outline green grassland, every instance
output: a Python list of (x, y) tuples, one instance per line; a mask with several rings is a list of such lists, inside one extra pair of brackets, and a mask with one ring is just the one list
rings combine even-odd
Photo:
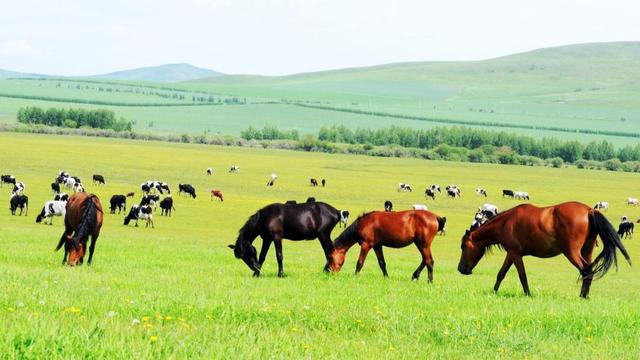
[[(76, 137), (0, 134), (0, 172), (13, 174), (26, 183), (31, 205), (29, 217), (11, 216), (8, 210), (0, 211), (0, 325), (0, 353), (9, 358), (501, 358), (624, 358), (637, 359), (640, 342), (639, 269), (625, 264), (593, 284), (590, 300), (579, 300), (578, 272), (562, 257), (525, 260), (533, 296), (524, 298), (515, 270), (508, 274), (498, 295), (490, 291), (504, 254), (496, 251), (483, 259), (470, 277), (461, 276), (456, 269), (460, 253), (460, 237), (472, 219), (476, 207), (487, 201), (507, 210), (519, 202), (497, 196), (502, 188), (528, 191), (539, 206), (575, 199), (590, 204), (604, 199), (612, 204), (606, 215), (615, 224), (622, 215), (639, 218), (638, 209), (625, 206), (627, 196), (637, 196), (637, 175), (628, 173), (399, 159)], [(360, 276), (353, 276), (358, 249), (352, 249), (341, 274), (323, 274), (324, 257), (318, 242), (284, 242), (285, 279), (276, 278), (275, 252), (269, 252), (261, 278), (252, 278), (250, 270), (225, 246), (234, 241), (239, 228), (254, 211), (269, 203), (295, 199), (302, 202), (309, 195), (355, 214), (381, 208), (385, 199), (393, 200), (396, 210), (425, 202), (433, 212), (448, 218), (447, 235), (436, 237), (433, 246), (435, 265), (434, 284), (409, 279), (421, 259), (415, 247), (385, 250), (390, 277), (383, 280), (374, 255), (370, 255)], [(121, 225), (124, 215), (107, 214), (92, 266), (71, 268), (59, 266), (63, 255), (52, 251), (62, 231), (62, 220), (56, 217), (53, 226), (35, 224), (34, 219), (44, 201), (51, 197), (49, 184), (60, 169), (82, 177), (90, 191), (99, 195), (105, 208), (111, 195), (135, 190), (139, 198), (139, 184), (148, 179), (161, 179), (176, 189), (178, 183), (192, 183), (199, 192), (195, 201), (174, 195), (176, 210), (171, 218), (155, 216), (156, 229)], [(426, 201), (421, 192), (431, 183), (461, 185), (463, 199)], [(624, 240), (633, 260), (638, 264), (640, 248), (637, 240)], [(207, 193), (213, 186), (225, 192), (225, 203), (210, 200)], [(92, 173), (104, 174), (108, 185), (97, 187), (89, 184)], [(310, 188), (309, 177), (327, 178), (327, 188)], [(412, 193), (397, 193), (397, 182), (409, 182), (416, 190)], [(472, 190), (481, 185), (489, 191), (488, 199), (477, 197)], [(264, 186), (273, 171), (280, 176), (274, 188)], [(239, 175), (225, 172), (232, 163), (242, 166)], [(216, 169), (213, 177), (204, 176), (207, 166)], [(8, 187), (0, 190), (8, 198)]]
[[(303, 133), (316, 133), (321, 126), (339, 124), (351, 127), (382, 127), (398, 125), (414, 128), (426, 128), (445, 124), (425, 120), (438, 119), (462, 121), (485, 129), (501, 123), (497, 129), (538, 137), (550, 136), (586, 141), (607, 139), (618, 146), (635, 145), (637, 138), (542, 130), (525, 130), (508, 126), (519, 125), (640, 133), (640, 61), (640, 42), (573, 45), (540, 50), (482, 61), (405, 63), (275, 77), (232, 75), (224, 75), (181, 83), (163, 83), (85, 79), (0, 79), (0, 94), (27, 97), (33, 99), (0, 98), (0, 121), (14, 121), (19, 107), (27, 105), (46, 107), (105, 107), (128, 119), (137, 121), (136, 131), (200, 134), (205, 131), (236, 135), (250, 125), (258, 126), (271, 125), (284, 129), (296, 129)], [(207, 105), (191, 106), (192, 97), (204, 94), (246, 100), (246, 105)], [(424, 120), (401, 119), (391, 116), (373, 116), (372, 112), (419, 117)], [(184, 100), (159, 96), (155, 94), (185, 94)], [(290, 105), (297, 102), (324, 108), (310, 108)], [(329, 107), (359, 112), (332, 111)], [(158, 87), (169, 87), (177, 90), (165, 90)]]

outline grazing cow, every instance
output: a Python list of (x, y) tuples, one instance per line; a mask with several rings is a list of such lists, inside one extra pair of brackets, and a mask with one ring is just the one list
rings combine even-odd
[(60, 193), (60, 184), (56, 182), (52, 182), (54, 183), (51, 183), (51, 189), (54, 195)]
[(391, 212), (393, 209), (393, 205), (391, 201), (387, 200), (384, 203), (384, 208), (386, 212)]
[(78, 182), (77, 181), (73, 187), (73, 191), (76, 193), (81, 192), (85, 192), (85, 190), (82, 184)]
[(474, 231), (487, 221), (487, 218), (483, 215), (482, 211), (478, 211), (475, 215), (473, 221), (470, 226), (469, 231)]
[(455, 187), (448, 187), (446, 190), (449, 198), (459, 198), (461, 195), (461, 191), (459, 188)]
[(313, 178), (310, 179), (310, 184), (312, 187), (316, 187), (318, 186), (318, 182), (317, 179)]
[(306, 203), (316, 202), (316, 198), (314, 197), (308, 197), (306, 201)]
[(267, 184), (267, 187), (273, 187), (275, 183), (275, 181), (278, 177), (277, 174), (273, 173), (272, 175), (271, 173), (270, 179)]
[(341, 226), (346, 228), (346, 226), (348, 222), (350, 214), (348, 210), (340, 210), (339, 213), (340, 217), (338, 226), (340, 227)]
[(479, 212), (480, 212), (488, 219), (490, 219), (497, 215), (498, 215), (499, 211), (497, 206), (492, 204), (485, 203), (483, 206), (478, 208)]
[(110, 200), (110, 213), (114, 215), (117, 207), (118, 213), (119, 215), (123, 209), (126, 213), (126, 196), (124, 195), (113, 195)]
[(104, 185), (106, 184), (105, 180), (103, 176), (98, 174), (94, 174), (92, 178), (93, 184), (100, 184)]
[(1, 177), (0, 186), (2, 186), (2, 184), (14, 184), (15, 186), (16, 181), (15, 177), (12, 175), (2, 175), (1, 174), (0, 179)]
[(515, 191), (514, 194), (513, 198), (515, 199), (524, 200), (530, 200), (529, 194), (525, 192), (519, 191)]
[(639, 200), (636, 198), (628, 198), (627, 201), (627, 205), (637, 206), (640, 205), (640, 200)]
[(323, 178), (321, 181), (322, 188), (323, 186), (324, 188), (326, 184), (326, 180)]
[(135, 192), (130, 192), (126, 194), (126, 197), (133, 197), (135, 196)]
[(193, 199), (197, 198), (196, 197), (196, 191), (194, 187), (192, 185), (188, 184), (179, 184), (179, 194), (180, 196), (183, 192), (187, 194), (192, 196)]
[(602, 210), (607, 211), (609, 208), (609, 203), (605, 201), (600, 201), (595, 204), (594, 209)]
[(171, 192), (168, 183), (162, 182), (155, 182), (154, 187), (160, 194), (164, 194), (165, 190), (169, 195)]
[(439, 193), (441, 193), (441, 189), (439, 185), (435, 184), (432, 184), (429, 188), (433, 191), (435, 192), (436, 191)]
[(502, 196), (505, 197), (514, 198), (514, 191), (504, 189), (506, 190), (502, 190)]
[(220, 190), (216, 189), (212, 189), (211, 192), (211, 200), (213, 200), (215, 198), (219, 198), (222, 203), (224, 201), (223, 197), (223, 193)]
[(232, 165), (229, 170), (229, 173), (239, 173), (240, 169), (241, 168), (237, 165)]
[(167, 195), (160, 203), (161, 212), (161, 216), (171, 216), (172, 210), (176, 210), (175, 209), (173, 205), (173, 200), (171, 196), (172, 195)]
[(487, 197), (487, 193), (485, 189), (483, 188), (478, 188), (477, 187), (476, 192), (477, 195)]
[(146, 182), (148, 183), (142, 183), (140, 187), (141, 187), (141, 192), (142, 190), (143, 194), (149, 194), (152, 188), (152, 184), (149, 183), (151, 182)]
[(153, 206), (155, 210), (156, 207), (157, 209), (157, 202), (159, 202), (160, 198), (160, 196), (155, 194), (147, 194), (146, 196), (145, 194), (139, 204), (141, 206)]
[[(633, 237), (634, 229), (634, 224), (633, 222), (629, 222), (625, 217), (623, 221), (619, 224), (619, 227), (617, 232), (621, 239), (622, 238), (631, 238)], [(640, 222), (640, 220), (637, 221)]]
[(77, 182), (74, 177), (66, 177), (64, 181), (64, 185), (66, 188), (73, 189)]
[(12, 194), (14, 194), (19, 195), (23, 193), (26, 187), (25, 183), (23, 182), (18, 182), (14, 184), (14, 186), (12, 190)]
[[(56, 216), (65, 216), (66, 212), (66, 207), (67, 201), (47, 201), (44, 205), (42, 209), (40, 214), (36, 217), (36, 223), (41, 223), (45, 218), (50, 218), (49, 225), (52, 225), (53, 217)], [(43, 223), (46, 224), (46, 221)]]
[(423, 204), (413, 204), (412, 206), (413, 210), (428, 210), (427, 206)]
[(429, 197), (435, 200), (435, 191), (433, 189), (429, 188), (428, 187), (425, 191), (425, 198), (429, 198)]
[(210, 176), (213, 174), (213, 169), (210, 167), (206, 169), (206, 173), (209, 177)]
[(12, 215), (15, 215), (16, 210), (19, 208), (20, 212), (19, 216), (22, 216), (23, 210), (24, 208), (25, 212), (25, 216), (28, 215), (28, 196), (24, 195), (12, 194), (10, 197), (10, 210)]
[(69, 197), (69, 195), (65, 193), (60, 193), (55, 195), (53, 200), (56, 201), (68, 201)]
[(406, 183), (399, 183), (398, 186), (397, 190), (398, 192), (402, 191), (405, 192), (407, 191), (412, 192), (412, 189), (410, 184)]
[(135, 226), (138, 227), (138, 220), (146, 220), (146, 228), (150, 225), (154, 228), (153, 217), (152, 213), (153, 211), (151, 207), (147, 206), (133, 205), (130, 209), (130, 211), (124, 221), (124, 225), (129, 225), (130, 221), (135, 219)]

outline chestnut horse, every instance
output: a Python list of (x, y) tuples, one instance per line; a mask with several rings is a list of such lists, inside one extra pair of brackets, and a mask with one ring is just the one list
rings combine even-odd
[(63, 266), (67, 261), (69, 255), (68, 264), (72, 266), (83, 263), (88, 237), (91, 236), (91, 244), (89, 248), (89, 255), (88, 264), (91, 264), (96, 242), (98, 238), (103, 221), (103, 211), (99, 199), (96, 195), (80, 192), (71, 196), (68, 201), (66, 206), (65, 225), (65, 230), (55, 250), (59, 250), (64, 244), (65, 252), (63, 260)]
[[(631, 265), (629, 256), (614, 228), (600, 212), (584, 204), (576, 202), (568, 202), (557, 205), (541, 208), (528, 204), (524, 204), (501, 213), (471, 232), (467, 230), (462, 239), (461, 247), (462, 251), (458, 269), (463, 275), (469, 275), (488, 249), (494, 245), (503, 248), (507, 253), (504, 263), (498, 273), (493, 291), (497, 292), (501, 283), (512, 264), (515, 265), (525, 294), (530, 295), (529, 289), (522, 257), (528, 255), (547, 259), (563, 253), (579, 271), (583, 281), (580, 296), (587, 298), (592, 280), (604, 276), (613, 264), (617, 265), (616, 249), (618, 248)], [(597, 235), (602, 239), (603, 250), (592, 262), (592, 255)]]
[(214, 197), (219, 198), (222, 203), (224, 201), (223, 197), (223, 193), (220, 190), (216, 189), (212, 189), (211, 192), (211, 200), (215, 199), (214, 198)]
[(374, 250), (384, 277), (388, 277), (383, 252), (383, 246), (395, 248), (400, 248), (415, 244), (422, 256), (422, 261), (413, 274), (412, 279), (417, 280), (426, 265), (428, 272), (428, 281), (433, 282), (433, 259), (431, 251), (431, 244), (438, 231), (443, 230), (447, 218), (440, 217), (433, 213), (423, 210), (409, 210), (396, 212), (381, 212), (377, 211), (368, 213), (361, 216), (356, 220), (337, 238), (333, 244), (334, 249), (332, 253), (331, 269), (334, 273), (339, 271), (344, 263), (346, 253), (356, 242), (360, 244), (361, 249), (356, 268), (356, 275), (361, 271), (366, 257), (370, 249)]

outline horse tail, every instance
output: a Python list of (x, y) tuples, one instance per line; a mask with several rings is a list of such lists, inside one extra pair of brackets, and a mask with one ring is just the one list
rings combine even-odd
[(631, 260), (624, 246), (621, 241), (619, 236), (610, 222), (597, 210), (591, 210), (589, 213), (590, 224), (595, 228), (595, 230), (602, 240), (603, 246), (603, 250), (595, 259), (591, 265), (582, 276), (590, 275), (597, 279), (603, 277), (614, 264), (617, 270), (617, 256), (616, 249), (619, 249), (629, 264), (631, 265)]
[(67, 238), (66, 231), (62, 234), (62, 235), (59, 242), (56, 247), (54, 251), (58, 251), (64, 244), (65, 243)]
[(81, 216), (80, 222), (77, 229), (72, 241), (73, 247), (77, 249), (80, 245), (80, 241), (88, 236), (94, 232), (96, 226), (97, 220), (97, 209), (93, 199), (96, 196), (90, 195), (85, 201), (85, 208)]

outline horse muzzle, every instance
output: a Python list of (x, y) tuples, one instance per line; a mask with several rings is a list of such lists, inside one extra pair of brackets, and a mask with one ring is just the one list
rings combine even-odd
[(466, 275), (471, 275), (472, 273), (472, 269), (468, 267), (461, 264), (458, 266), (458, 270), (461, 274)]

